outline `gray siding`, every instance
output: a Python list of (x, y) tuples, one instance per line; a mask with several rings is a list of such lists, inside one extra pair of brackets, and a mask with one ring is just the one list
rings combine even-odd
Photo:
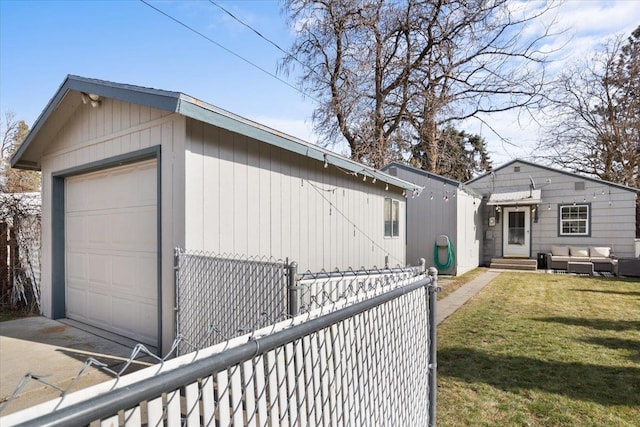
[[(526, 163), (516, 162), (495, 172), (468, 184), (472, 188), (482, 194), (487, 196), (493, 192), (500, 192), (524, 190), (529, 188), (530, 176), (541, 191), (542, 204), (539, 206), (538, 221), (531, 224), (531, 253), (534, 258), (538, 252), (548, 252), (553, 245), (611, 246), (616, 256), (634, 256), (635, 218), (635, 202), (636, 194), (632, 191), (568, 174), (537, 167)], [(585, 202), (591, 204), (591, 237), (578, 237), (558, 236), (558, 205), (569, 205), (575, 203), (579, 204)], [(482, 261), (487, 264), (492, 257), (500, 257), (502, 253), (502, 217), (500, 223), (491, 228), (484, 221), (484, 230), (493, 234), (493, 239), (485, 239), (482, 249)], [(493, 208), (484, 206), (483, 210), (485, 218), (492, 214)], [(584, 182), (584, 190), (576, 190), (575, 182)], [(520, 172), (513, 171), (516, 166), (520, 166)]]
[(405, 203), (401, 188), (390, 186), (386, 192), (384, 183), (372, 183), (370, 178), (365, 182), (332, 166), (324, 168), (322, 163), (232, 132), (197, 121), (189, 119), (187, 125), (185, 200), (186, 218), (185, 244), (188, 249), (199, 249), (221, 253), (267, 256), (298, 262), (300, 271), (326, 269), (383, 266), (388, 253), (390, 265), (405, 265), (405, 223), (400, 220), (400, 236), (396, 238), (384, 238), (383, 201), (386, 196), (400, 201), (402, 219), (405, 214)]
[(44, 315), (51, 316), (52, 260), (51, 254), (52, 242), (51, 223), (52, 201), (52, 173), (84, 165), (157, 145), (161, 145), (162, 191), (162, 277), (163, 343), (170, 345), (173, 338), (173, 246), (183, 244), (183, 214), (180, 201), (183, 197), (184, 180), (183, 176), (185, 120), (182, 116), (138, 105), (116, 101), (106, 98), (97, 109), (81, 104), (70, 118), (50, 140), (43, 154), (42, 167), (43, 220), (42, 225), (42, 303)]
[(438, 235), (447, 235), (452, 242), (455, 256), (455, 265), (449, 269), (441, 272), (443, 274), (462, 274), (467, 271), (478, 266), (480, 245), (476, 222), (478, 218), (478, 210), (480, 206), (480, 199), (473, 197), (449, 183), (402, 168), (391, 166), (387, 171), (397, 177), (424, 187), (420, 197), (407, 199), (407, 260), (411, 263), (416, 263), (420, 258), (424, 258), (429, 266), (434, 265), (434, 244)]

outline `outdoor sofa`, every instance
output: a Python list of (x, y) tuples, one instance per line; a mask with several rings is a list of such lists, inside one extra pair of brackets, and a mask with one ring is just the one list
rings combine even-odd
[(552, 245), (551, 252), (547, 254), (547, 268), (555, 270), (567, 270), (569, 263), (593, 263), (593, 271), (604, 272), (615, 272), (615, 266), (617, 262), (610, 247), (590, 246), (591, 247), (569, 246), (558, 246)]

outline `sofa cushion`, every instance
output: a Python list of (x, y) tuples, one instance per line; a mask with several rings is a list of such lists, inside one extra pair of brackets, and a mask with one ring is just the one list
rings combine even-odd
[(570, 255), (573, 257), (589, 257), (589, 249), (586, 247), (579, 247), (569, 246)]
[(612, 261), (612, 259), (608, 257), (590, 257), (590, 261), (596, 263), (611, 263)]
[(569, 247), (567, 246), (558, 246), (552, 245), (551, 248), (551, 252), (553, 256), (569, 256)]
[(591, 257), (599, 257), (606, 258), (610, 257), (611, 252), (611, 248), (607, 247), (591, 247), (590, 246), (589, 251)]
[(552, 255), (551, 259), (553, 260), (551, 261), (565, 262), (572, 261), (570, 260), (574, 259), (575, 261), (575, 256), (574, 258), (570, 257), (571, 256), (560, 256)]

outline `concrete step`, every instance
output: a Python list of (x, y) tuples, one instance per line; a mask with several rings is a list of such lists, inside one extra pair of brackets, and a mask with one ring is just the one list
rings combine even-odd
[(520, 265), (524, 265), (537, 266), (537, 260), (535, 259), (521, 258), (493, 258), (491, 261), (492, 265), (494, 263), (505, 264)]
[(537, 259), (519, 258), (493, 258), (490, 264), (490, 268), (500, 269), (519, 270), (533, 271), (537, 270)]
[(533, 271), (537, 271), (537, 265), (524, 264), (504, 263), (499, 263), (493, 262), (490, 264), (490, 268), (495, 269), (519, 270)]

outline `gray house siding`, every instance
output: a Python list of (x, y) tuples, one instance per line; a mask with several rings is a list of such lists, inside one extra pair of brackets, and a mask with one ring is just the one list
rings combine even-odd
[(414, 263), (421, 258), (425, 258), (427, 265), (434, 265), (434, 244), (438, 235), (447, 235), (452, 243), (456, 261), (452, 267), (440, 273), (445, 274), (463, 274), (479, 265), (480, 247), (479, 212), (481, 201), (480, 197), (472, 195), (460, 188), (460, 183), (437, 175), (428, 173), (408, 166), (392, 163), (383, 169), (390, 174), (423, 187), (420, 197), (407, 198), (407, 259), (409, 263)]
[(297, 262), (300, 271), (341, 268), (382, 267), (387, 259), (391, 266), (406, 263), (405, 244), (405, 221), (401, 219), (399, 237), (384, 238), (383, 198), (391, 198), (400, 202), (400, 217), (404, 220), (405, 200), (402, 190), (392, 185), (385, 191), (385, 183), (362, 179), (291, 152), (227, 130), (195, 120), (187, 119), (187, 131), (185, 196), (186, 224), (185, 244), (187, 248), (211, 251), (218, 253), (231, 253), (288, 258)]
[[(531, 241), (530, 256), (535, 257), (538, 252), (548, 252), (552, 245), (611, 246), (616, 256), (634, 256), (635, 218), (635, 204), (636, 194), (632, 189), (536, 165), (523, 161), (514, 161), (488, 174), (471, 181), (467, 185), (487, 198), (493, 193), (528, 190), (532, 179), (536, 188), (541, 190), (541, 202), (537, 208), (537, 223), (532, 212), (531, 227)], [(559, 206), (575, 204), (588, 204), (590, 208), (590, 236), (560, 236), (558, 230)], [(484, 222), (485, 239), (482, 248), (482, 262), (487, 263), (494, 257), (502, 257), (502, 222), (505, 218), (500, 218), (500, 223), (493, 227)], [(495, 215), (495, 207), (483, 205), (484, 218)]]

